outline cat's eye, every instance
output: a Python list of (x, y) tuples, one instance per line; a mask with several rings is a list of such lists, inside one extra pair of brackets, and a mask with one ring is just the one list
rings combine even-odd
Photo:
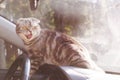
[(24, 32), (26, 32), (26, 28), (24, 27), (19, 27), (15, 30), (19, 33)]
[(38, 28), (36, 26), (31, 28), (33, 30)]
[(20, 27), (20, 29), (18, 30), (22, 31), (26, 31), (28, 29), (25, 27)]
[(26, 30), (28, 28), (24, 27), (21, 27), (21, 30)]

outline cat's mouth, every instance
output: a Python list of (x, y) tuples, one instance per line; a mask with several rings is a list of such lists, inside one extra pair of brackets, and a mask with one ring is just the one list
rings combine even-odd
[(32, 33), (28, 34), (25, 35), (27, 39), (33, 38), (32, 37)]

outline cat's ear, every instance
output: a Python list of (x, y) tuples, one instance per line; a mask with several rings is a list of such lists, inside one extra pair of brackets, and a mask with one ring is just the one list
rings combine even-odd
[(19, 25), (19, 23), (15, 22), (16, 27), (20, 26)]
[(25, 18), (19, 18), (16, 22), (15, 21), (16, 27), (20, 25), (20, 23), (22, 23), (24, 19)]
[(32, 22), (39, 24), (40, 22), (40, 20), (36, 18), (31, 18)]

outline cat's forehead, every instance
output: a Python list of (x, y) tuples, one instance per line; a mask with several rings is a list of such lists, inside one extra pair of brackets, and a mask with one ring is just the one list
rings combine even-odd
[(19, 18), (16, 23), (18, 26), (35, 26), (39, 24), (40, 22), (41, 21), (35, 18)]
[(18, 19), (16, 24), (19, 26), (30, 26), (31, 25), (31, 21), (27, 19), (19, 18), (21, 19)]

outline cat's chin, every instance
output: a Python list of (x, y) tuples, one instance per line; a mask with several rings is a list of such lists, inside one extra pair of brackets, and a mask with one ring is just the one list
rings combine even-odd
[(27, 36), (26, 39), (27, 41), (31, 41), (33, 39), (32, 35), (31, 37), (28, 38)]
[(26, 43), (32, 40), (32, 36), (29, 37), (24, 35), (24, 37), (22, 37), (22, 40)]

